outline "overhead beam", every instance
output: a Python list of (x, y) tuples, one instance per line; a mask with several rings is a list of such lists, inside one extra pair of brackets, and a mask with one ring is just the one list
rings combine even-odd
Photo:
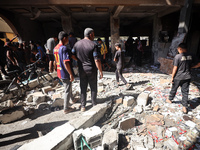
[(60, 8), (61, 7), (55, 6), (49, 6), (49, 7), (58, 13), (62, 16), (68, 16), (70, 14), (68, 13)]
[(124, 6), (120, 5), (121, 6), (118, 6), (113, 15), (113, 18), (117, 18), (122, 10), (123, 10)]
[[(1, 0), (0, 2), (0, 6), (36, 6), (40, 5), (44, 6), (57, 5), (115, 5), (113, 6), (120, 5), (130, 5), (128, 6), (135, 5), (133, 6), (140, 5), (161, 5), (165, 6), (170, 4), (165, 1), (167, 0), (6, 0)], [(184, 0), (170, 0), (173, 5), (184, 5)]]
[(166, 9), (158, 13), (158, 16), (159, 18), (172, 13), (177, 11), (181, 9), (181, 7), (169, 7), (171, 8), (166, 8)]

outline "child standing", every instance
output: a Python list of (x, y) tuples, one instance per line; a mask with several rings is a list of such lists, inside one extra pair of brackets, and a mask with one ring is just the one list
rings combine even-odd
[(121, 51), (121, 44), (119, 43), (115, 43), (115, 49), (118, 51), (115, 53), (114, 60), (116, 63), (116, 71), (115, 71), (117, 83), (119, 86), (119, 77), (126, 85), (128, 90), (131, 86), (131, 85), (127, 83), (127, 82), (123, 76), (122, 74), (122, 70), (124, 66), (125, 53), (122, 49)]

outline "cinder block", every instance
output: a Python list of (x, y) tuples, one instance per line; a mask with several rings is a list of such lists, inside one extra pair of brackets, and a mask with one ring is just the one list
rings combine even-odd
[(60, 93), (54, 93), (52, 97), (53, 101), (54, 100), (58, 98), (62, 98), (62, 94)]
[(42, 88), (42, 92), (45, 94), (48, 94), (49, 91), (53, 91), (53, 90), (51, 86), (47, 86)]
[[(100, 128), (101, 127), (95, 126), (94, 126), (90, 128), (86, 128), (85, 130), (81, 129), (78, 130), (73, 133), (73, 138), (74, 146), (75, 150), (81, 150), (81, 138), (84, 138), (88, 145), (92, 148), (94, 148), (101, 145), (102, 141), (102, 132)], [(83, 147), (87, 148), (86, 147), (86, 146), (84, 142), (83, 143)]]
[(145, 105), (147, 105), (148, 97), (149, 99), (149, 94), (144, 92), (143, 92), (138, 96), (137, 101), (137, 105), (147, 106)]
[(132, 96), (125, 96), (123, 100), (123, 104), (125, 107), (132, 106), (135, 101), (134, 97)]
[(58, 98), (56, 99), (55, 99), (51, 105), (51, 107), (62, 107), (64, 104), (64, 99)]
[(103, 150), (115, 150), (115, 149), (117, 150), (118, 148), (118, 141), (119, 137), (117, 131), (114, 129), (109, 130), (107, 133), (106, 131), (103, 137), (102, 144)]
[(26, 101), (30, 102), (34, 102), (32, 103), (36, 105), (38, 104), (46, 101), (46, 96), (41, 92), (34, 92), (36, 93), (29, 94), (26, 99)]
[(118, 104), (122, 104), (123, 102), (123, 98), (119, 98), (115, 100), (115, 103)]
[(119, 122), (119, 128), (123, 130), (127, 130), (133, 128), (135, 125), (135, 118), (125, 118), (127, 119), (123, 119), (123, 120)]

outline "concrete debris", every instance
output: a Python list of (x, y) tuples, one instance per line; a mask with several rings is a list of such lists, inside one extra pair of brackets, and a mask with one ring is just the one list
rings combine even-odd
[[(199, 136), (200, 126), (200, 105), (199, 101), (200, 93), (200, 84), (193, 80), (190, 85), (190, 91), (188, 105), (188, 114), (183, 114), (181, 102), (182, 96), (181, 89), (178, 90), (172, 104), (169, 104), (165, 102), (168, 97), (171, 87), (170, 81), (171, 75), (163, 74), (159, 71), (159, 66), (150, 65), (146, 65), (143, 67), (130, 66), (130, 68), (126, 68), (123, 75), (132, 85), (131, 89), (126, 90), (126, 86), (121, 82), (117, 87), (114, 73), (105, 74), (104, 78), (98, 81), (98, 86), (97, 101), (103, 104), (99, 104), (82, 113), (77, 117), (70, 120), (58, 130), (44, 134), (42, 132), (38, 132), (42, 140), (37, 139), (32, 143), (21, 147), (21, 149), (38, 149), (39, 145), (44, 148), (54, 149), (58, 148), (62, 149), (77, 150), (81, 150), (81, 139), (84, 139), (91, 148), (96, 150), (100, 149), (109, 150), (125, 149), (144, 150), (161, 150), (192, 149), (190, 150), (200, 149), (200, 140)], [(25, 100), (22, 99), (17, 102), (8, 101), (0, 104), (0, 110), (4, 113), (1, 113), (0, 120), (3, 123), (8, 123), (19, 119), (28, 114), (33, 113), (35, 109), (39, 109), (40, 111), (61, 110), (63, 106), (64, 87), (57, 86), (55, 87), (47, 86), (41, 89), (36, 89), (27, 92), (27, 96)], [(73, 98), (79, 100), (80, 96), (79, 80), (73, 82), (72, 87), (72, 92)], [(57, 140), (46, 147), (41, 142), (47, 143), (46, 137), (52, 141)], [(87, 99), (91, 101), (91, 92), (88, 87), (87, 95)], [(80, 106), (80, 101), (72, 105), (78, 109)], [(170, 68), (171, 62), (167, 62), (163, 59), (158, 60), (164, 63), (160, 64), (168, 63)], [(172, 70), (164, 70), (164, 66), (162, 64), (160, 69), (167, 73)], [(24, 110), (19, 110), (13, 109), (18, 106), (23, 107)], [(127, 140), (122, 140), (122, 136)], [(86, 149), (86, 144), (82, 146)], [(65, 129), (69, 127), (69, 131)], [(56, 136), (54, 138), (53, 132)]]

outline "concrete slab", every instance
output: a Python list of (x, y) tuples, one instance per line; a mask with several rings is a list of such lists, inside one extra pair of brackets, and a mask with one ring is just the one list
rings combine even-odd
[(69, 149), (72, 145), (72, 133), (74, 132), (75, 128), (68, 123), (65, 123), (65, 124), (58, 127), (53, 130), (44, 136), (41, 137), (32, 141), (32, 142), (25, 144), (18, 149), (19, 150), (54, 150), (64, 150)]

